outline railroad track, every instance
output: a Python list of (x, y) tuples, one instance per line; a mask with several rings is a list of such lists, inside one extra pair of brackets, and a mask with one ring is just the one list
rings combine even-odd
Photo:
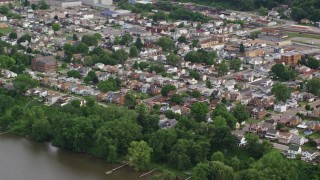
[(282, 27), (279, 27), (275, 28), (275, 29), (283, 31), (290, 32), (302, 33), (307, 34), (320, 35), (320, 33), (314, 32), (315, 31), (305, 30), (301, 30), (289, 28)]

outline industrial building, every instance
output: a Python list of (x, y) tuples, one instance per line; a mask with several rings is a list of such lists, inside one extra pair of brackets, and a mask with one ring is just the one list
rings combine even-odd
[(82, 3), (85, 5), (93, 6), (100, 5), (111, 5), (113, 4), (113, 0), (82, 0)]
[(83, 5), (94, 6), (105, 5), (107, 6), (112, 5), (113, 1), (114, 0), (51, 0), (47, 2), (50, 4), (48, 5), (55, 6), (56, 6), (64, 8), (71, 7), (75, 7)]
[(78, 0), (68, 0), (70, 1), (66, 0), (52, 0), (48, 1), (49, 5), (52, 6), (56, 6), (64, 8), (73, 7), (81, 6), (82, 5), (82, 1), (80, 0), (76, 1)]

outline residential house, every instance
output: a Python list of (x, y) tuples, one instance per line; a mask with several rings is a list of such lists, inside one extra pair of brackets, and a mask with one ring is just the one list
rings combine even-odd
[(307, 139), (301, 136), (294, 134), (292, 134), (292, 136), (290, 140), (290, 143), (296, 145), (300, 146), (307, 142)]
[(280, 104), (276, 104), (274, 107), (274, 111), (279, 112), (283, 112), (287, 111), (287, 106), (283, 103), (278, 103)]
[(265, 135), (265, 137), (266, 139), (275, 140), (277, 139), (277, 135), (278, 131), (273, 129), (268, 129)]
[(290, 145), (289, 148), (285, 154), (286, 154), (287, 158), (293, 159), (297, 157), (295, 156), (302, 153), (302, 150), (300, 146), (292, 145)]
[(173, 106), (172, 108), (171, 106), (171, 111), (174, 113), (181, 114), (181, 108), (178, 106)]
[(159, 123), (159, 127), (164, 129), (171, 128), (175, 127), (178, 122), (176, 119), (166, 119), (164, 120), (160, 120)]
[(291, 142), (292, 134), (284, 132), (278, 132), (276, 135), (277, 138), (279, 143), (288, 144)]
[(254, 107), (251, 112), (251, 117), (257, 119), (261, 119), (265, 117), (266, 115), (266, 110), (262, 107)]
[(302, 157), (301, 156), (302, 160), (307, 161), (313, 161), (317, 156), (316, 151), (308, 150), (304, 151), (302, 151), (302, 155), (301, 153)]
[(302, 121), (302, 119), (298, 116), (294, 116), (290, 119), (289, 126), (291, 127), (295, 127), (299, 125)]
[(240, 148), (241, 147), (246, 145), (247, 143), (247, 142), (244, 136), (239, 135), (238, 137), (237, 135), (237, 141), (238, 139), (237, 144)]

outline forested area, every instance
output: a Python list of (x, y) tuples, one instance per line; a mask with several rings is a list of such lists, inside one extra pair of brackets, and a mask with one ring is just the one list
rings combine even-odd
[(80, 102), (76, 100), (68, 105), (62, 107), (56, 106), (45, 106), (36, 99), (21, 96), (19, 92), (0, 89), (0, 124), (1, 130), (22, 135), (28, 135), (39, 141), (50, 141), (57, 146), (79, 152), (87, 152), (110, 162), (127, 161), (138, 170), (144, 170), (157, 167), (162, 173), (156, 175), (156, 179), (174, 179), (175, 175), (184, 175), (183, 171), (191, 171), (193, 179), (314, 179), (320, 176), (319, 166), (314, 166), (299, 160), (287, 160), (280, 152), (273, 150), (271, 144), (266, 141), (260, 141), (257, 135), (251, 134), (246, 136), (248, 143), (246, 147), (241, 148), (237, 146), (236, 139), (231, 133), (231, 128), (237, 120), (235, 116), (239, 118), (243, 117), (240, 112), (232, 114), (221, 104), (212, 113), (213, 123), (208, 123), (204, 120), (208, 110), (206, 103), (196, 103), (192, 106), (190, 117), (171, 113), (178, 121), (177, 127), (169, 129), (159, 129), (158, 123), (159, 119), (159, 106), (150, 107), (144, 104), (139, 104), (132, 111), (125, 107), (110, 105), (103, 107), (99, 105), (92, 99), (88, 99), (86, 106), (80, 106)]
[(239, 10), (244, 11), (253, 11), (257, 10), (262, 7), (266, 8), (270, 10), (275, 7), (279, 7), (279, 5), (288, 5), (291, 9), (291, 16), (294, 20), (298, 21), (304, 18), (306, 18), (316, 22), (320, 20), (320, 1), (316, 0), (176, 0), (179, 2), (193, 2), (216, 7), (223, 8)]

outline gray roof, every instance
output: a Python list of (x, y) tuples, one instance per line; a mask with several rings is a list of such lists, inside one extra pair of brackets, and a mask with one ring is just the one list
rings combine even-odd
[(289, 150), (294, 151), (298, 151), (300, 147), (295, 145), (290, 145), (289, 148)]

